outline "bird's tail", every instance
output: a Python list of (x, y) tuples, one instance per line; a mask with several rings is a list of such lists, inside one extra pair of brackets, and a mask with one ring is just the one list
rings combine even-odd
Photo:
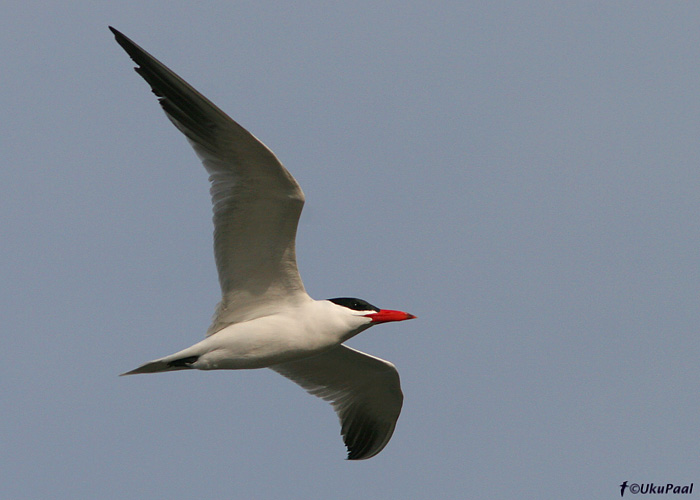
[(154, 373), (187, 369), (193, 368), (192, 364), (198, 360), (199, 356), (194, 356), (178, 357), (174, 355), (149, 362), (133, 370), (121, 374), (120, 376), (149, 373)]

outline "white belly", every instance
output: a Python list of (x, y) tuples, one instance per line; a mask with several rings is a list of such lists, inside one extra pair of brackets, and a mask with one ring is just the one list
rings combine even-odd
[(231, 325), (212, 335), (199, 344), (207, 349), (192, 366), (201, 370), (222, 369), (241, 369), (262, 368), (277, 364), (318, 354), (344, 341), (330, 325), (306, 322), (290, 315), (274, 315)]

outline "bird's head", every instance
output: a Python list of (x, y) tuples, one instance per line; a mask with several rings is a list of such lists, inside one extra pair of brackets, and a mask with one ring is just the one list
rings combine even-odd
[(329, 299), (329, 301), (346, 309), (351, 314), (358, 317), (370, 319), (366, 326), (372, 326), (381, 323), (407, 320), (416, 318), (416, 316), (405, 312), (385, 309), (381, 309), (361, 299), (345, 297)]

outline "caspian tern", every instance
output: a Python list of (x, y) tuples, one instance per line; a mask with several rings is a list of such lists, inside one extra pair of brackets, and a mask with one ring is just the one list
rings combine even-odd
[(343, 342), (376, 324), (416, 318), (406, 312), (380, 309), (361, 299), (349, 298), (314, 300), (306, 292), (297, 268), (295, 252), (295, 235), (305, 197), (298, 183), (266, 146), (168, 68), (114, 28), (110, 27), (117, 41), (137, 65), (135, 69), (151, 87), (168, 118), (186, 136), (210, 176), (214, 227), (214, 250), (222, 296), (204, 340), (174, 354), (149, 362), (123, 375), (194, 369), (204, 370), (269, 368), (297, 383), (311, 394), (330, 402), (340, 419), (341, 432), (351, 460), (372, 458), (385, 447), (393, 433), (403, 402), (398, 372), (392, 363), (347, 347)]

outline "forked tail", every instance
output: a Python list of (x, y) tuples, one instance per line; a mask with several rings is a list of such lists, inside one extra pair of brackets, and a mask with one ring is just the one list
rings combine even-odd
[(171, 356), (170, 356), (149, 362), (133, 370), (121, 374), (120, 376), (149, 373), (154, 373), (187, 369), (193, 368), (192, 364), (198, 360), (199, 356), (189, 356), (175, 359)]

